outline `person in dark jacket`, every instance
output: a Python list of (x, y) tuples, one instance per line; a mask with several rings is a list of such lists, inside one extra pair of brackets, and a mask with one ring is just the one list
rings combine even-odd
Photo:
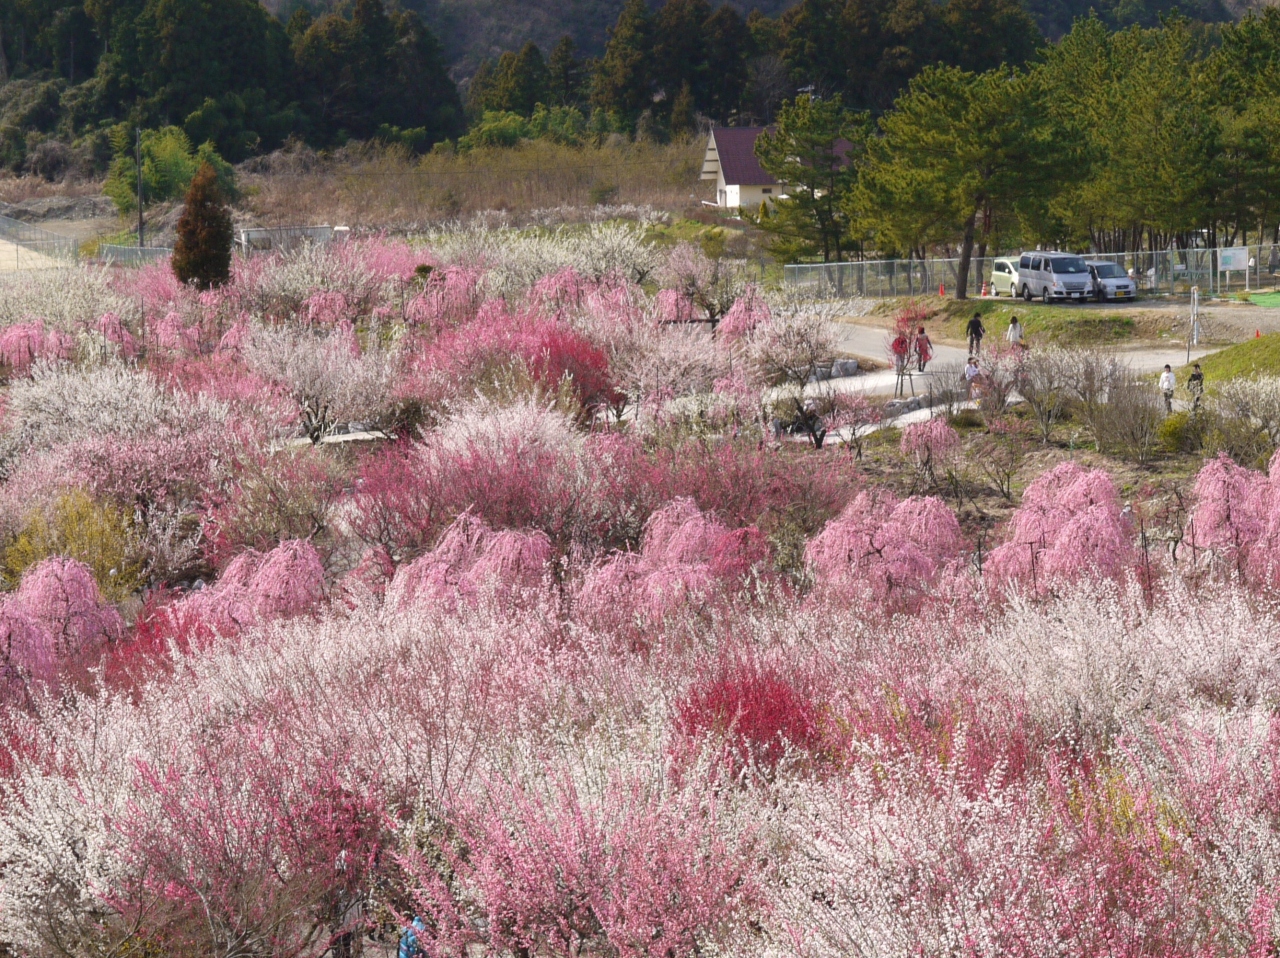
[(1193, 412), (1197, 411), (1204, 393), (1204, 376), (1200, 364), (1194, 364), (1192, 373), (1190, 374), (1187, 386), (1189, 392), (1193, 398)]
[(986, 332), (984, 324), (982, 322), (980, 312), (976, 312), (973, 317), (968, 323), (966, 331), (968, 337), (970, 354), (977, 356), (980, 352), (981, 342)]

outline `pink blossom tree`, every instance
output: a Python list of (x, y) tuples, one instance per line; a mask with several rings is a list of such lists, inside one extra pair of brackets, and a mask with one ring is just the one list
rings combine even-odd
[(992, 552), (983, 571), (998, 580), (1028, 581), (1038, 589), (1062, 584), (1085, 573), (1117, 578), (1130, 568), (1134, 560), (1133, 533), (1111, 477), (1103, 470), (1089, 470), (1072, 460), (1042, 474), (1027, 487), (1020, 505), (1010, 520), (1007, 540)]
[(938, 480), (937, 471), (945, 468), (960, 444), (960, 437), (943, 417), (932, 417), (924, 422), (908, 424), (903, 430), (900, 446), (902, 455), (912, 457), (918, 478), (927, 480), (930, 486), (936, 487)]
[(61, 659), (70, 658), (91, 650), (102, 643), (120, 638), (125, 625), (118, 612), (106, 603), (89, 567), (76, 560), (55, 556), (40, 562), (26, 572), (12, 600), (18, 610), (51, 635), (56, 655)]
[(963, 539), (957, 519), (941, 500), (934, 497), (914, 497), (899, 501), (890, 493), (863, 492), (810, 542), (805, 551), (806, 563), (820, 592), (831, 592), (894, 607), (917, 607), (932, 590), (942, 573), (962, 555)]

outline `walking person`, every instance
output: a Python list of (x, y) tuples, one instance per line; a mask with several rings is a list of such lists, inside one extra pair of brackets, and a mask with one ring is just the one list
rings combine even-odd
[(1165, 409), (1167, 414), (1173, 411), (1172, 403), (1176, 386), (1176, 380), (1170, 365), (1166, 364), (1162, 373), (1159, 379), (1159, 388), (1161, 391), (1164, 399)]
[(1005, 338), (1013, 347), (1025, 349), (1023, 328), (1016, 315), (1011, 317), (1010, 324), (1005, 334)]
[(968, 398), (973, 398), (975, 383), (978, 379), (980, 375), (980, 371), (976, 357), (971, 355), (968, 359), (964, 372), (964, 379), (966, 386), (966, 391)]
[(1192, 411), (1197, 412), (1204, 392), (1204, 375), (1198, 362), (1193, 365), (1193, 370), (1189, 377), (1187, 388), (1192, 397), (1193, 401)]
[(981, 319), (981, 313), (977, 311), (967, 325), (966, 332), (969, 343), (969, 351), (972, 356), (980, 355), (981, 343), (986, 331)]
[(932, 359), (933, 353), (931, 341), (926, 332), (925, 327), (921, 326), (918, 331), (915, 343), (915, 350), (918, 362), (918, 372), (924, 373), (928, 362)]
[(1280, 265), (1280, 248), (1273, 244), (1270, 248), (1268, 256), (1268, 270), (1269, 274), (1274, 275)]
[(895, 371), (900, 377), (904, 371), (909, 355), (911, 347), (906, 333), (899, 333), (891, 343), (890, 350), (894, 358)]

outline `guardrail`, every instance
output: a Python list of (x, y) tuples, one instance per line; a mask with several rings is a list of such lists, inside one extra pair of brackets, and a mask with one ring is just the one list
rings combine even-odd
[(333, 227), (325, 225), (314, 227), (297, 227), (251, 228), (238, 231), (236, 242), (240, 252), (245, 255), (262, 252), (289, 252), (305, 245), (326, 245), (336, 240), (346, 239), (350, 231), (344, 227)]

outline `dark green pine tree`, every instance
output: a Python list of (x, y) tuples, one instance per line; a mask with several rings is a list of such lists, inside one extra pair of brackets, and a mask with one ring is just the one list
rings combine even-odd
[(548, 61), (548, 94), (552, 105), (565, 106), (575, 106), (580, 102), (583, 82), (583, 65), (577, 57), (576, 46), (571, 36), (565, 35), (557, 44), (553, 50)]
[(654, 46), (655, 80), (666, 96), (665, 104), (670, 110), (684, 85), (689, 87), (695, 108), (702, 108), (707, 99), (706, 92), (709, 80), (705, 28), (712, 12), (708, 0), (667, 0), (655, 17)]
[(527, 42), (518, 54), (505, 53), (499, 63), (489, 101), (493, 104), (489, 108), (528, 116), (532, 114), (537, 104), (546, 102), (549, 97), (549, 74), (540, 49), (532, 42)]
[(684, 137), (692, 134), (696, 129), (695, 106), (694, 98), (689, 83), (685, 82), (672, 102), (671, 111), (668, 123), (671, 135), (675, 137)]
[(748, 61), (753, 54), (754, 40), (748, 25), (732, 6), (722, 5), (712, 15), (705, 26), (707, 74), (702, 99), (698, 105), (699, 109), (717, 121), (725, 122), (733, 112), (739, 109), (743, 95), (749, 83)]
[(176, 227), (177, 239), (171, 261), (174, 274), (183, 284), (192, 284), (203, 291), (229, 282), (233, 237), (232, 219), (219, 189), (216, 170), (206, 162), (196, 174), (186, 195), (184, 209)]
[(652, 106), (654, 72), (653, 53), (653, 23), (645, 0), (628, 0), (612, 30), (604, 54), (598, 63), (593, 80), (592, 106), (605, 111), (615, 111), (634, 123), (640, 113)]

